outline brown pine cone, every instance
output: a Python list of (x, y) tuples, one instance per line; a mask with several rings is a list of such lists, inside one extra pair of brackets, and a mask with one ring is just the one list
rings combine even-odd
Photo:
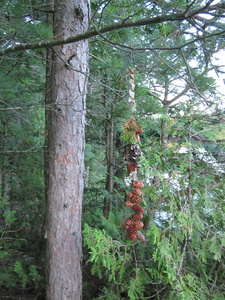
[(141, 213), (136, 213), (132, 215), (132, 219), (135, 220), (139, 220), (143, 218), (143, 214)]
[(135, 195), (129, 200), (133, 203), (141, 203), (142, 201), (143, 200), (139, 197)]
[(138, 205), (133, 205), (132, 209), (137, 213), (143, 213), (144, 212), (144, 208), (142, 206)]
[(142, 194), (140, 190), (141, 189), (134, 188), (132, 192), (134, 195), (140, 196)]
[(124, 205), (127, 207), (133, 207), (134, 204), (130, 201), (128, 200), (124, 202)]
[(144, 187), (144, 183), (140, 180), (138, 179), (134, 181), (133, 180), (132, 186), (133, 184), (133, 187), (140, 189), (142, 189)]
[(131, 198), (135, 195), (131, 192), (130, 192), (127, 194), (127, 198)]
[(137, 204), (142, 203), (142, 199), (139, 197), (135, 195), (129, 200), (133, 203), (139, 203)]
[(124, 223), (126, 229), (131, 227), (136, 228), (136, 221), (134, 220), (130, 217), (131, 218), (127, 218)]
[(144, 227), (144, 223), (140, 221), (136, 221), (135, 226), (136, 224), (136, 229), (140, 229)]
[(137, 239), (137, 232), (136, 228), (132, 227), (129, 227), (127, 230), (127, 236), (126, 236), (128, 239), (133, 241)]
[(138, 233), (134, 234), (127, 233), (126, 238), (132, 241), (135, 241), (137, 238), (137, 234)]

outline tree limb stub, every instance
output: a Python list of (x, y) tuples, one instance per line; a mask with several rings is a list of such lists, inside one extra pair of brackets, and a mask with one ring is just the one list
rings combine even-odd
[(120, 23), (113, 24), (97, 29), (89, 30), (84, 33), (64, 39), (51, 40), (34, 42), (30, 43), (20, 44), (0, 50), (0, 56), (6, 55), (14, 52), (32, 49), (32, 50), (42, 48), (47, 48), (56, 46), (66, 44), (77, 42), (85, 39), (89, 39), (98, 35), (112, 31), (132, 27), (136, 27), (141, 26), (150, 25), (172, 21), (183, 21), (192, 17), (195, 15), (202, 13), (207, 13), (210, 11), (221, 9), (225, 9), (225, 3), (221, 3), (221, 4), (209, 6), (191, 10), (188, 12), (177, 13), (172, 15), (167, 15), (159, 16), (152, 18), (146, 18), (135, 20), (127, 20)]

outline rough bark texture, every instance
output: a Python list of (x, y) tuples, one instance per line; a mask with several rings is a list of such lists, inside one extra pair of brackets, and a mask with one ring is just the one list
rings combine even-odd
[[(46, 131), (48, 146), (48, 161), (46, 165), (48, 167), (47, 190), (47, 209), (46, 226), (47, 248), (46, 262), (47, 280), (47, 299), (54, 300), (60, 300), (64, 299), (79, 300), (82, 298), (82, 280), (81, 269), (82, 251), (81, 220), (83, 189), (83, 179), (84, 165), (83, 161), (84, 145), (85, 109), (85, 98), (86, 94), (88, 65), (87, 61), (88, 55), (88, 43), (86, 39), (75, 44), (70, 44), (56, 47), (53, 49), (51, 58), (48, 52), (48, 57), (51, 61), (51, 67), (48, 66), (47, 82), (46, 86), (47, 90), (47, 100), (50, 110), (46, 115)], [(65, 38), (85, 32), (88, 28), (89, 16), (89, 0), (67, 0), (63, 1), (55, 0), (54, 7), (54, 18), (53, 29), (55, 38)]]

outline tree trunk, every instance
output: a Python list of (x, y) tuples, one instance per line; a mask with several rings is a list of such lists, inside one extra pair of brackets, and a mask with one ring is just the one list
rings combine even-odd
[(106, 120), (106, 141), (107, 139), (106, 148), (107, 169), (107, 175), (105, 188), (107, 192), (107, 194), (104, 200), (104, 209), (103, 214), (104, 212), (104, 217), (108, 218), (109, 217), (109, 213), (112, 209), (112, 203), (114, 184), (114, 118), (112, 115), (111, 118)]
[(3, 199), (7, 199), (7, 195), (6, 180), (7, 173), (6, 168), (6, 154), (4, 153), (6, 148), (6, 144), (7, 128), (7, 123), (4, 121), (3, 120), (0, 124), (2, 125), (3, 131), (1, 141), (2, 145), (1, 146), (3, 154), (2, 153), (1, 166), (1, 198)]
[(165, 78), (165, 91), (163, 103), (165, 110), (165, 114), (164, 114), (166, 118), (165, 117), (162, 121), (161, 128), (161, 144), (162, 148), (167, 148), (168, 144), (168, 135), (167, 131), (168, 119), (167, 121), (168, 113), (169, 103), (168, 99), (169, 91), (169, 81), (167, 75)]
[[(168, 121), (167, 119), (163, 119), (161, 125), (161, 144), (162, 148), (166, 149), (168, 145), (168, 136), (167, 129)], [(166, 116), (168, 116), (168, 106), (166, 106), (165, 115)]]
[[(85, 105), (88, 65), (88, 41), (84, 40), (77, 43), (55, 47), (52, 52), (51, 64), (48, 68), (46, 91), (48, 110), (46, 122), (46, 131), (48, 151), (46, 168), (48, 168), (46, 183), (47, 183), (47, 205), (46, 228), (47, 245), (46, 262), (47, 284), (47, 299), (54, 300), (68, 299), (77, 300), (82, 299), (82, 281), (81, 266), (82, 252), (81, 219), (83, 191), (83, 180), (84, 166), (83, 157), (84, 149)], [(55, 38), (65, 38), (85, 32), (88, 28), (89, 16), (89, 0), (67, 0), (63, 1), (55, 0), (53, 29)]]

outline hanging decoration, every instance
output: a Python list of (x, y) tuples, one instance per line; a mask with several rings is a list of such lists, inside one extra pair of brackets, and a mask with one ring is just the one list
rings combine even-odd
[[(123, 226), (127, 232), (126, 238), (134, 242), (137, 238), (141, 241), (145, 241), (145, 237), (141, 231), (139, 231), (144, 225), (141, 219), (143, 218), (144, 208), (141, 204), (142, 204), (142, 198), (143, 194), (141, 190), (144, 186), (144, 183), (137, 177), (138, 171), (138, 162), (142, 154), (139, 143), (140, 139), (140, 134), (143, 134), (143, 129), (133, 116), (132, 116), (123, 123), (123, 130), (121, 136), (122, 140), (128, 144), (125, 147), (125, 156), (124, 158), (127, 163), (127, 168), (128, 176), (124, 178), (125, 183), (127, 187), (131, 187), (132, 190), (127, 194), (127, 199), (124, 204), (127, 207), (131, 208), (134, 212), (131, 217), (127, 218), (123, 224)], [(130, 84), (131, 86), (129, 92), (129, 104), (131, 105), (132, 111), (135, 111), (134, 88), (134, 70), (129, 69), (130, 75)]]
[(129, 68), (128, 70), (129, 70), (130, 77), (129, 84), (130, 82), (129, 95), (128, 102), (130, 105), (133, 112), (136, 110), (135, 99), (135, 94), (134, 90), (135, 88), (134, 79), (134, 75), (135, 71), (133, 69)]

